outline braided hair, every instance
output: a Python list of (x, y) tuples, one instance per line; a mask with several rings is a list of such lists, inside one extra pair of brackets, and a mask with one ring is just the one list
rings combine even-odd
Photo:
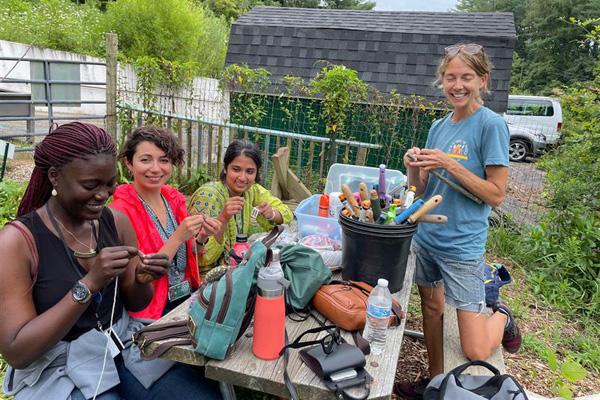
[(110, 135), (103, 129), (92, 124), (77, 122), (71, 122), (57, 127), (48, 134), (35, 148), (34, 157), (35, 166), (25, 192), (18, 209), (17, 216), (22, 216), (42, 206), (51, 197), (52, 185), (48, 177), (48, 170), (52, 167), (59, 168), (76, 159), (83, 159), (100, 154), (108, 154), (116, 157), (116, 147)]

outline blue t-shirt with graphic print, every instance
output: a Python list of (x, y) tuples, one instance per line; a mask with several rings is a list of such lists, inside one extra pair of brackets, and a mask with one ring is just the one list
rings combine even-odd
[[(419, 224), (415, 239), (418, 244), (433, 253), (457, 260), (471, 260), (481, 258), (485, 252), (490, 206), (484, 203), (478, 204), (459, 193), (434, 176), (430, 174), (423, 198), (426, 200), (436, 194), (443, 195), (443, 200), (433, 213), (445, 215), (449, 218), (447, 224)], [(457, 122), (451, 120), (452, 112), (442, 119), (435, 121), (430, 129), (425, 148), (442, 150), (464, 167), (479, 177), (485, 179), (485, 166), (508, 166), (509, 134), (507, 125), (502, 117), (487, 107), (482, 106), (471, 115)], [(438, 169), (441, 174), (453, 181), (459, 183), (446, 170)]]

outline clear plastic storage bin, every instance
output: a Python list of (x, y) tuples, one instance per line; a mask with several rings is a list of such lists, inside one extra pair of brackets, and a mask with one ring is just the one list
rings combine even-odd
[(295, 213), (298, 223), (298, 232), (301, 238), (315, 234), (324, 235), (336, 240), (341, 241), (341, 228), (337, 219), (318, 216), (318, 207), (321, 194), (315, 194), (299, 203), (295, 211)]
[[(327, 218), (318, 216), (318, 208), (321, 194), (315, 194), (304, 200), (297, 207), (295, 212), (298, 222), (298, 231), (301, 238), (313, 234), (322, 234), (336, 240), (341, 240), (341, 228), (337, 218)], [(379, 176), (379, 168), (341, 164), (336, 163), (331, 166), (328, 173), (324, 193), (341, 192), (341, 184), (348, 184), (353, 192), (357, 192), (359, 183), (365, 181), (370, 191), (374, 184), (378, 184)], [(406, 184), (406, 176), (400, 171), (386, 169), (386, 191), (389, 192), (395, 188)]]
[[(358, 187), (360, 182), (366, 182), (369, 191), (374, 187), (372, 186), (379, 183), (379, 168), (375, 167), (359, 166), (335, 163), (329, 169), (324, 193), (337, 192), (341, 192), (341, 184), (347, 184), (353, 192), (358, 192)], [(388, 193), (395, 188), (406, 184), (406, 177), (401, 171), (389, 169), (386, 169), (386, 192)]]

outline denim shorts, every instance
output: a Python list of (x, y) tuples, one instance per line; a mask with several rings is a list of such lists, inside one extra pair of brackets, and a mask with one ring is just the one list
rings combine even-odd
[(457, 260), (431, 253), (413, 241), (412, 245), (416, 258), (416, 264), (415, 281), (419, 287), (434, 288), (443, 286), (445, 290), (445, 302), (456, 309), (479, 313), (485, 308), (485, 288), (484, 279), (485, 263), (483, 258), (472, 260)]

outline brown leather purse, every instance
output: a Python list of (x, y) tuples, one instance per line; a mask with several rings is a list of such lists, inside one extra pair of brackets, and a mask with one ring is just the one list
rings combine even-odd
[[(334, 323), (339, 327), (348, 331), (353, 331), (362, 330), (365, 325), (368, 296), (373, 289), (373, 287), (363, 282), (355, 281), (332, 281), (331, 283), (321, 286), (312, 299), (312, 304), (315, 309), (330, 321)], [(392, 304), (392, 313), (390, 319), (390, 325), (393, 326), (399, 325), (405, 314), (399, 302), (393, 299)]]

